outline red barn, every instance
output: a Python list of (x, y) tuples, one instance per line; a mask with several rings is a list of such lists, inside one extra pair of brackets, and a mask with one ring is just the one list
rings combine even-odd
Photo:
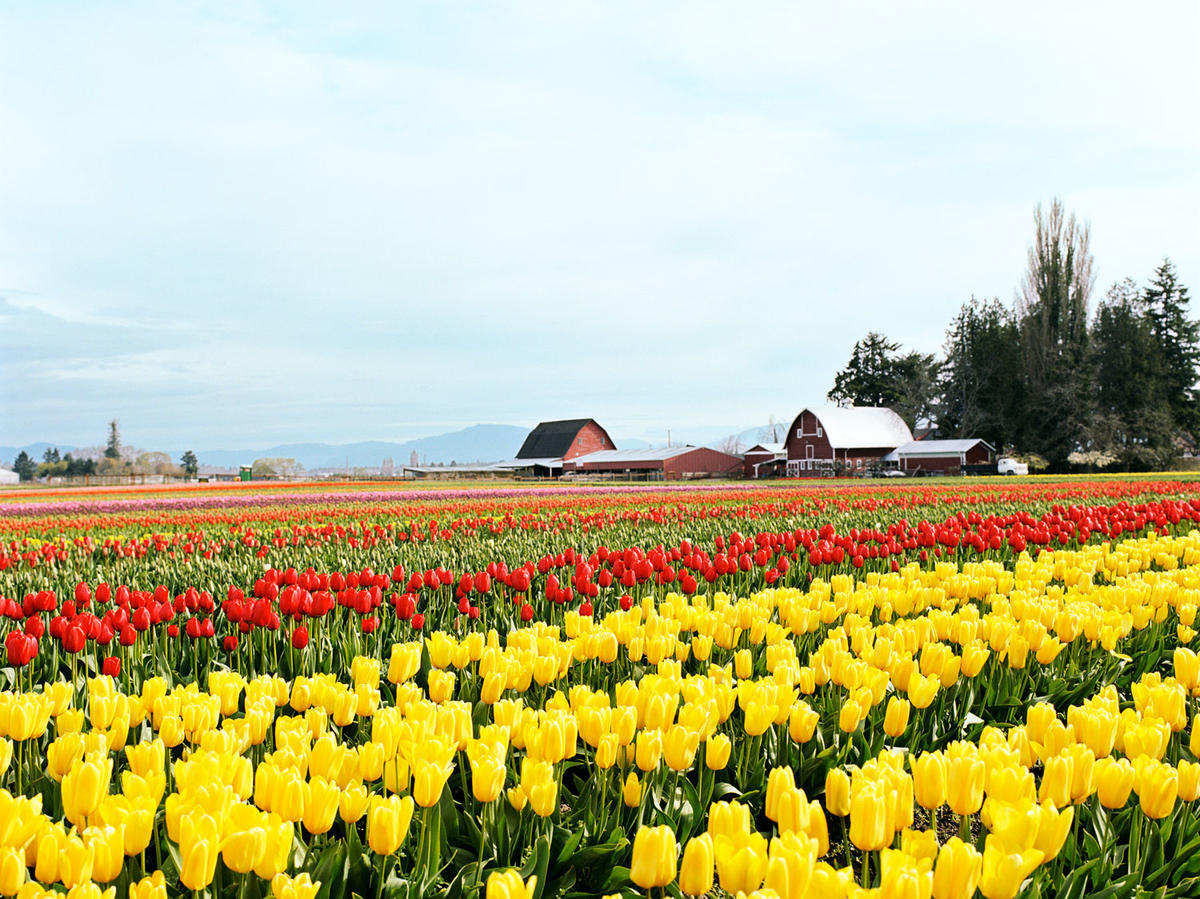
[(751, 479), (782, 475), (785, 468), (787, 458), (786, 451), (786, 445), (781, 443), (759, 443), (747, 450), (743, 456), (744, 477)]
[(497, 464), (496, 468), (540, 476), (551, 476), (562, 473), (564, 461), (597, 451), (614, 449), (615, 445), (605, 430), (592, 419), (575, 419), (541, 422), (531, 431), (520, 448), (515, 459)]
[(995, 448), (980, 438), (941, 440), (918, 440), (898, 447), (891, 453), (884, 457), (884, 461), (897, 463), (900, 470), (909, 473), (956, 475), (961, 473), (965, 465), (989, 464), (995, 457)]
[(592, 474), (631, 478), (671, 480), (716, 477), (734, 477), (741, 474), (742, 460), (738, 457), (705, 447), (686, 446), (653, 449), (603, 450), (563, 461), (563, 473)]
[(839, 472), (850, 474), (863, 471), (870, 463), (878, 462), (899, 446), (913, 442), (913, 436), (907, 424), (891, 409), (879, 407), (819, 407), (804, 409), (792, 423), (786, 442), (788, 477), (808, 477), (833, 474)]

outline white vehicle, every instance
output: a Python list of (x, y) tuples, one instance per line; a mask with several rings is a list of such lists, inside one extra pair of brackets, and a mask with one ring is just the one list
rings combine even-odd
[(1028, 464), (1020, 462), (1010, 457), (1005, 457), (998, 460), (997, 467), (998, 474), (1003, 475), (1028, 475)]

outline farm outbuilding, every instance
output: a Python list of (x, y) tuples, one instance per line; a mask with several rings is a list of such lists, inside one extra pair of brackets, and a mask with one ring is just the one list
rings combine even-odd
[(883, 458), (886, 463), (895, 463), (901, 471), (911, 474), (919, 473), (932, 475), (937, 474), (953, 475), (960, 474), (966, 465), (982, 465), (994, 461), (996, 450), (986, 441), (976, 438), (939, 440), (916, 440), (898, 447)]
[(913, 442), (913, 436), (907, 424), (891, 409), (880, 407), (816, 407), (803, 409), (791, 425), (786, 442), (787, 457), (786, 472), (789, 477), (806, 477), (861, 472), (873, 463), (878, 463), (897, 447)]
[(19, 484), (20, 478), (17, 472), (9, 469), (0, 469), (0, 485), (14, 485)]
[(662, 448), (615, 450), (602, 450), (563, 461), (564, 474), (577, 475), (593, 475), (639, 479), (666, 480), (737, 476), (741, 474), (742, 461), (739, 457), (705, 447), (684, 446)]
[(781, 476), (785, 472), (787, 459), (786, 445), (782, 443), (759, 443), (747, 450), (743, 455), (743, 476), (750, 479)]
[(614, 443), (603, 427), (592, 419), (572, 419), (541, 422), (528, 434), (515, 459), (499, 463), (495, 467), (515, 473), (536, 476), (559, 476), (563, 471), (563, 462), (595, 451), (616, 449)]

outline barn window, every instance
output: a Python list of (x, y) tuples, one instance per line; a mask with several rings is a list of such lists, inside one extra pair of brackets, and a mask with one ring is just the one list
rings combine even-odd
[(797, 429), (796, 437), (798, 438), (802, 438), (803, 436), (803, 429), (802, 427)]
[(818, 425), (816, 431), (816, 436), (820, 439), (823, 435), (823, 429), (822, 427)]

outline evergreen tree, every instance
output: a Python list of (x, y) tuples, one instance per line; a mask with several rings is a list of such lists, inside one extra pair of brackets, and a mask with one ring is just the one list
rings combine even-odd
[(1014, 314), (997, 300), (981, 301), (973, 297), (960, 309), (946, 334), (940, 391), (939, 428), (946, 437), (980, 437), (1001, 450), (1016, 439), (1023, 396), (1020, 336)]
[(1060, 469), (1065, 468), (1068, 454), (1085, 444), (1093, 410), (1087, 328), (1089, 298), (1094, 284), (1089, 228), (1077, 223), (1073, 214), (1068, 218), (1060, 201), (1055, 200), (1047, 213), (1039, 206), (1035, 213), (1035, 239), (1029, 251), (1027, 269), (1018, 300), (1018, 310), (1026, 391), (1025, 412), (1020, 430), (1022, 442)]
[(1089, 445), (1093, 450), (1115, 454), (1121, 466), (1127, 470), (1161, 469), (1169, 464), (1174, 454), (1172, 417), (1159, 374), (1158, 352), (1146, 303), (1136, 284), (1129, 278), (1113, 286), (1097, 309), (1091, 332), (1091, 347), (1094, 359), (1096, 414), (1089, 430)]
[(862, 340), (856, 341), (846, 367), (835, 375), (834, 385), (827, 395), (828, 399), (840, 405), (881, 407), (890, 406), (897, 396), (897, 390), (894, 378), (894, 354), (901, 345), (888, 340), (884, 335), (871, 331)]
[(60, 461), (60, 457), (58, 449), (55, 447), (48, 447), (44, 452), (43, 461), (47, 463), (56, 463)]
[(188, 478), (194, 477), (198, 471), (198, 460), (193, 451), (189, 450), (183, 453), (180, 459), (180, 464)]
[(23, 450), (17, 455), (13, 465), (13, 470), (18, 474), (21, 481), (25, 482), (34, 480), (37, 466), (33, 459)]
[(890, 406), (914, 431), (919, 423), (924, 422), (933, 427), (937, 422), (940, 406), (940, 376), (941, 362), (932, 354), (924, 354), (917, 351), (911, 351), (894, 359), (892, 367), (893, 379), (896, 386), (896, 394)]
[(1157, 351), (1158, 371), (1167, 403), (1178, 426), (1194, 435), (1200, 430), (1195, 385), (1200, 375), (1200, 324), (1189, 319), (1187, 306), (1189, 301), (1187, 288), (1179, 284), (1174, 268), (1169, 259), (1164, 259), (1142, 294)]
[(846, 367), (835, 375), (834, 385), (827, 395), (830, 400), (841, 405), (881, 407), (892, 408), (912, 429), (919, 420), (933, 418), (937, 404), (939, 363), (933, 355), (913, 351), (899, 355), (900, 344), (872, 331), (856, 343)]
[(121, 445), (118, 421), (115, 419), (110, 421), (108, 427), (109, 433), (104, 454), (105, 458), (115, 461), (121, 459)]

